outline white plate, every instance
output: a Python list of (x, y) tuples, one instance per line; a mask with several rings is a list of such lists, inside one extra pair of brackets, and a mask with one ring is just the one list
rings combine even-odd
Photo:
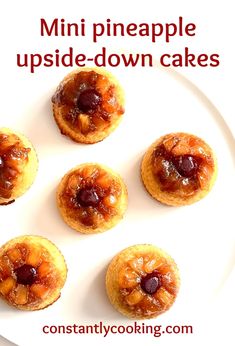
[[(69, 267), (68, 278), (59, 301), (47, 309), (37, 312), (19, 312), (0, 301), (0, 334), (21, 346), (26, 346), (65, 342), (71, 345), (76, 345), (80, 342), (118, 345), (122, 340), (118, 334), (106, 337), (94, 335), (43, 335), (42, 330), (43, 325), (95, 324), (100, 321), (107, 324), (128, 324), (132, 323), (116, 312), (107, 300), (104, 282), (107, 266), (112, 257), (123, 248), (136, 243), (153, 243), (169, 252), (178, 264), (181, 274), (182, 283), (179, 297), (171, 310), (158, 318), (144, 323), (154, 325), (193, 325), (199, 336), (202, 323), (210, 314), (210, 308), (224, 284), (234, 264), (235, 241), (233, 235), (234, 210), (233, 195), (230, 191), (235, 191), (234, 168), (235, 144), (232, 135), (221, 115), (203, 93), (189, 81), (173, 70), (165, 71), (158, 68), (146, 69), (129, 69), (123, 70), (118, 68), (113, 70), (125, 89), (127, 102), (125, 116), (120, 126), (103, 142), (93, 145), (79, 145), (62, 136), (55, 125), (51, 112), (50, 98), (58, 82), (69, 71), (61, 68), (59, 77), (55, 69), (48, 77), (45, 71), (29, 79), (18, 78), (15, 82), (16, 97), (6, 93), (3, 107), (1, 111), (1, 124), (14, 128), (28, 136), (36, 148), (39, 158), (39, 171), (35, 182), (29, 191), (14, 203), (1, 209), (1, 244), (16, 236), (23, 234), (37, 234), (50, 238), (62, 251)], [(219, 172), (217, 181), (213, 189), (205, 199), (189, 207), (173, 208), (159, 204), (150, 197), (144, 189), (140, 180), (139, 165), (144, 152), (153, 141), (160, 136), (173, 131), (186, 131), (201, 136), (214, 148), (218, 158)], [(129, 207), (124, 219), (114, 229), (102, 234), (89, 236), (81, 235), (68, 228), (59, 216), (55, 203), (55, 190), (61, 178), (69, 169), (78, 164), (92, 161), (104, 163), (120, 173), (128, 186), (129, 198)], [(142, 346), (143, 341), (155, 344), (156, 339), (149, 335), (125, 335), (125, 339)], [(158, 338), (157, 342), (162, 345), (167, 341), (181, 338), (178, 334)], [(14, 72), (8, 71), (4, 77), (10, 81), (14, 80)], [(192, 344), (192, 337), (188, 336), (187, 340)], [(12, 118), (3, 116), (12, 113)]]

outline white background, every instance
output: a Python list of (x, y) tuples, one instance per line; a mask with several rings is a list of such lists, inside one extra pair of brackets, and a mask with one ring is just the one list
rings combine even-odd
[[(32, 141), (37, 149), (41, 165), (37, 179), (31, 190), (15, 204), (0, 210), (2, 222), (0, 242), (3, 243), (13, 236), (26, 233), (41, 234), (48, 237), (62, 248), (71, 271), (75, 267), (74, 260), (69, 254), (81, 251), (79, 259), (86, 258), (88, 251), (102, 254), (97, 258), (90, 258), (83, 267), (78, 265), (81, 277), (87, 280), (92, 294), (93, 277), (89, 277), (88, 272), (96, 276), (99, 271), (103, 273), (108, 262), (117, 251), (136, 242), (153, 241), (167, 250), (175, 257), (182, 271), (182, 290), (178, 301), (172, 311), (154, 322), (166, 325), (172, 321), (176, 324), (192, 324), (196, 328), (193, 336), (170, 336), (166, 339), (147, 338), (148, 345), (193, 344), (233, 345), (232, 325), (234, 306), (234, 276), (232, 272), (234, 261), (234, 247), (233, 204), (234, 182), (228, 183), (234, 177), (234, 163), (231, 158), (235, 151), (233, 139), (220, 119), (220, 113), (235, 133), (234, 110), (234, 34), (232, 1), (130, 1), (126, 2), (96, 1), (69, 1), (65, 2), (51, 1), (43, 2), (17, 1), (3, 4), (0, 16), (1, 42), (1, 125), (16, 128), (26, 134)], [(220, 53), (221, 66), (217, 68), (183, 68), (178, 71), (194, 84), (173, 73), (170, 77), (163, 71), (154, 72), (140, 69), (112, 69), (129, 93), (126, 118), (118, 130), (103, 143), (83, 148), (62, 138), (57, 131), (52, 119), (47, 117), (50, 97), (56, 85), (70, 69), (61, 68), (39, 69), (32, 76), (27, 70), (16, 68), (16, 53), (33, 52), (50, 52), (57, 48), (65, 49), (71, 45), (80, 52), (93, 52), (103, 45), (115, 50), (152, 52), (157, 57), (165, 51), (179, 52), (186, 45), (195, 53)], [(181, 127), (208, 138), (218, 154), (221, 173), (215, 188), (207, 199), (190, 208), (170, 211), (158, 206), (157, 222), (151, 218), (156, 205), (139, 186), (136, 174), (132, 177), (132, 170), (137, 169), (139, 160), (145, 149), (157, 136)], [(126, 218), (113, 230), (102, 235), (86, 238), (70, 231), (60, 219), (54, 207), (53, 192), (62, 174), (73, 165), (94, 157), (121, 172), (126, 180), (130, 195), (130, 205)], [(71, 21), (86, 17), (87, 22), (102, 21), (109, 17), (114, 21), (139, 22), (159, 22), (174, 21), (181, 15), (188, 22), (193, 21), (197, 26), (197, 35), (193, 38), (173, 38), (171, 44), (165, 45), (163, 41), (153, 44), (145, 40), (115, 39), (102, 39), (98, 45), (92, 44), (90, 40), (75, 38), (41, 38), (39, 34), (39, 18), (65, 18)], [(37, 344), (32, 333), (50, 317), (52, 323), (66, 320), (68, 313), (74, 323), (89, 322), (78, 316), (76, 322), (76, 309), (71, 314), (63, 300), (43, 313), (33, 313), (30, 318), (23, 313), (7, 311), (5, 305), (0, 305), (0, 333), (23, 345)], [(137, 82), (142, 75), (149, 82), (155, 73), (162, 86), (146, 83), (153, 99), (155, 87), (158, 93), (169, 92), (169, 104), (156, 98), (156, 131), (152, 128), (146, 133), (141, 133), (141, 128), (148, 129), (146, 121), (153, 119), (152, 108), (142, 103), (134, 114), (133, 103), (141, 97)], [(112, 323), (122, 323), (120, 316), (104, 303), (103, 292), (97, 292), (96, 298), (102, 297), (99, 307), (105, 307), (100, 315), (96, 309), (91, 321), (103, 319)], [(78, 293), (84, 296), (84, 307), (88, 296), (84, 290), (77, 291), (77, 277), (70, 277), (63, 296), (76, 301)], [(77, 338), (77, 343), (107, 345), (125, 342), (125, 335), (115, 339), (89, 338)], [(128, 337), (127, 342), (144, 343), (145, 339)], [(135, 142), (135, 149), (125, 142), (120, 143), (121, 138)], [(134, 124), (135, 116), (141, 117), (144, 126)], [(152, 227), (158, 227), (157, 237), (147, 230)], [(53, 339), (44, 337), (43, 343), (48, 346)], [(61, 343), (73, 344), (67, 339), (61, 338)], [(179, 125), (176, 118), (182, 110), (182, 115)], [(158, 109), (165, 114), (159, 120)], [(137, 234), (137, 225), (145, 231)], [(145, 139), (136, 142), (137, 134)], [(201, 229), (197, 219), (198, 214), (201, 219)], [(95, 280), (100, 290), (99, 276)], [(65, 315), (57, 317), (57, 313), (62, 311)], [(25, 322), (30, 330), (26, 335)], [(0, 345), (5, 345), (5, 341), (0, 338)], [(190, 217), (195, 223), (189, 225)], [(106, 148), (115, 149), (115, 154)], [(168, 111), (175, 110), (169, 116)], [(197, 270), (198, 264), (203, 269)], [(193, 275), (194, 271), (201, 277)], [(128, 232), (123, 234), (122, 228)]]

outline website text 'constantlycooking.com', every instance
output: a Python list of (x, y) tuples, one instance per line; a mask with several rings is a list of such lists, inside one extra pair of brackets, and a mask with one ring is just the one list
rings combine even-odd
[(115, 334), (148, 334), (154, 337), (159, 337), (165, 334), (193, 334), (193, 327), (190, 325), (169, 325), (165, 326), (159, 325), (148, 325), (143, 322), (141, 323), (134, 322), (133, 324), (125, 325), (110, 325), (101, 322), (91, 325), (80, 325), (76, 324), (70, 325), (44, 325), (42, 328), (42, 332), (45, 334), (98, 334), (104, 337)]

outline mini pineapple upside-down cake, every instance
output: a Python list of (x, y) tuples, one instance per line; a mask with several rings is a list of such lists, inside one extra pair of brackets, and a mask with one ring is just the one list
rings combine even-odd
[(76, 142), (85, 143), (95, 143), (100, 141), (107, 137), (117, 127), (121, 120), (124, 112), (124, 92), (116, 78), (109, 72), (101, 68), (83, 68), (73, 71), (66, 76), (59, 85), (55, 93), (52, 98), (53, 112), (55, 120), (62, 134), (66, 135)]
[(86, 163), (75, 167), (66, 174), (62, 179), (57, 190), (57, 205), (63, 219), (70, 227), (82, 233), (90, 234), (103, 232), (113, 227), (122, 219), (127, 207), (127, 189), (120, 175), (106, 166), (95, 163)]
[(7, 303), (21, 310), (38, 310), (43, 309), (54, 303), (60, 296), (61, 290), (65, 283), (67, 274), (67, 267), (63, 256), (55, 245), (45, 238), (38, 236), (31, 236), (27, 235), (18, 237), (11, 240), (0, 248), (0, 297), (4, 299)]
[(214, 152), (204, 140), (192, 134), (178, 132), (180, 133), (171, 133), (163, 136), (156, 140), (148, 149), (144, 156), (141, 167), (141, 173), (143, 182), (146, 189), (152, 197), (164, 204), (175, 206), (179, 206), (188, 205), (198, 201), (206, 196), (212, 188), (215, 182), (217, 175), (217, 161)]
[(112, 260), (108, 268), (106, 276), (106, 288), (109, 299), (112, 305), (121, 313), (129, 318), (140, 319), (147, 319), (154, 318), (168, 310), (174, 303), (178, 293), (180, 282), (179, 272), (176, 264), (172, 258), (163, 250), (149, 244), (141, 244), (128, 247), (116, 255)]
[(15, 199), (24, 194), (34, 181), (37, 172), (38, 164), (37, 155), (31, 143), (26, 137), (7, 128), (1, 128), (0, 131), (0, 205), (5, 205), (14, 202)]

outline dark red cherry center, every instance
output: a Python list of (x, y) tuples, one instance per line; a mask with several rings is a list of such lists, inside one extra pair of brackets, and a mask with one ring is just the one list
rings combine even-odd
[(24, 264), (24, 265), (16, 269), (15, 272), (16, 277), (18, 285), (19, 284), (28, 285), (32, 285), (35, 281), (37, 276), (37, 272), (35, 268), (34, 267), (30, 265)]
[(198, 164), (196, 160), (193, 156), (187, 155), (181, 155), (183, 156), (178, 156), (174, 157), (172, 161), (176, 169), (180, 175), (186, 178), (189, 178), (195, 175), (197, 171), (198, 167)]
[(94, 89), (87, 89), (83, 91), (82, 91), (79, 96), (77, 102), (77, 104), (80, 110), (83, 112), (95, 111), (101, 102), (101, 95)]
[(95, 207), (99, 204), (100, 200), (100, 198), (94, 188), (83, 188), (78, 191), (76, 198), (79, 204), (84, 207), (88, 207), (90, 206)]
[(151, 294), (151, 295), (157, 292), (161, 285), (161, 282), (159, 273), (156, 271), (151, 272), (153, 273), (148, 274), (144, 277), (142, 277), (140, 285), (144, 292), (148, 293), (146, 294)]

